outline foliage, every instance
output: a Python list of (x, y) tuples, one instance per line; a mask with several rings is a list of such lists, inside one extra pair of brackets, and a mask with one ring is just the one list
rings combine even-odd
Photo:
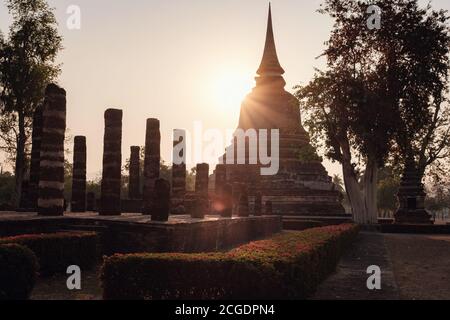
[(29, 298), (35, 283), (37, 275), (38, 265), (37, 259), (33, 252), (27, 248), (23, 246), (15, 244), (4, 244), (0, 246), (0, 300), (25, 300)]
[(426, 200), (426, 208), (436, 214), (440, 212), (447, 211), (450, 207), (450, 177), (448, 176), (449, 164), (446, 165), (439, 168), (445, 170), (445, 175), (438, 173), (429, 176), (426, 186), (428, 198), (427, 196)]
[(398, 190), (400, 183), (400, 174), (391, 167), (386, 167), (381, 170), (378, 178), (377, 189), (377, 206), (380, 214), (378, 215), (385, 217), (391, 217), (395, 211), (398, 207), (398, 201), (397, 196)]
[(105, 258), (101, 276), (105, 299), (273, 299), (297, 299), (307, 297), (326, 276), (333, 271), (341, 253), (355, 237), (358, 231), (358, 226), (348, 224), (311, 229), (304, 231), (283, 232), (265, 240), (255, 241), (224, 253), (206, 253), (192, 254), (170, 253), (159, 254), (155, 253), (122, 255), (118, 254)]
[(7, 172), (5, 173), (1, 173), (0, 176), (0, 206), (5, 205), (10, 205), (12, 204), (14, 189), (14, 177), (11, 173)]
[(13, 243), (25, 246), (34, 252), (38, 259), (40, 266), (40, 274), (47, 276), (57, 273), (62, 273), (66, 272), (67, 267), (71, 265), (77, 265), (83, 268), (88, 268), (93, 266), (97, 258), (97, 237), (96, 233), (90, 232), (58, 232), (60, 233), (40, 234), (34, 234), (24, 235), (2, 238), (0, 238), (0, 245)]
[(62, 38), (58, 35), (56, 19), (52, 10), (45, 0), (6, 0), (7, 7), (13, 19), (7, 39), (0, 36), (0, 148), (8, 153), (10, 157), (15, 160), (15, 176), (16, 180), (15, 201), (19, 203), (23, 178), (25, 172), (26, 156), (29, 151), (29, 140), (32, 124), (33, 113), (37, 106), (43, 102), (45, 88), (47, 84), (54, 80), (60, 72), (60, 67), (55, 62), (57, 54), (62, 48), (61, 44)]

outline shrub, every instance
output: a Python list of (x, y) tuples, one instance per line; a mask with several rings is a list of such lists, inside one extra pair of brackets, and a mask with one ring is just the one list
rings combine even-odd
[(342, 252), (354, 238), (358, 231), (358, 227), (350, 224), (324, 227), (301, 231), (283, 232), (268, 239), (252, 242), (224, 253), (211, 253), (189, 254), (174, 253), (156, 254), (132, 254), (122, 255), (118, 254), (105, 258), (101, 274), (104, 299), (276, 299), (302, 299), (313, 293), (318, 284), (334, 269)]
[(61, 233), (23, 235), (4, 238), (0, 238), (0, 244), (10, 243), (14, 243), (22, 245), (32, 250), (38, 259), (40, 267), (39, 274), (46, 276), (66, 272), (68, 265), (77, 265), (81, 268), (90, 268), (95, 264), (97, 257), (97, 238), (96, 233), (90, 232), (59, 232)]
[(15, 244), (5, 244), (0, 246), (0, 300), (23, 300), (28, 299), (34, 286), (36, 279), (38, 267), (37, 258), (31, 250), (23, 246)]

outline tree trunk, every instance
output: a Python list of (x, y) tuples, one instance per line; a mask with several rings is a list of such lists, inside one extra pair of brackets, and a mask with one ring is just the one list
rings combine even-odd
[(17, 139), (17, 145), (15, 167), (15, 182), (14, 203), (15, 207), (19, 209), (22, 195), (22, 185), (24, 176), (25, 166), (25, 147), (26, 141), (25, 124), (25, 120), (23, 112), (18, 112), (18, 117), (19, 133)]
[(377, 201), (377, 192), (378, 170), (378, 166), (377, 162), (373, 159), (369, 158), (366, 167), (364, 175), (364, 186), (363, 190), (364, 194), (364, 202), (367, 214), (366, 219), (366, 223), (371, 224), (375, 224), (378, 222)]
[(347, 141), (341, 141), (342, 159), (343, 172), (344, 182), (346, 190), (352, 210), (353, 220), (358, 223), (364, 224), (366, 220), (367, 215), (366, 210), (364, 203), (364, 199), (363, 194), (360, 189), (358, 182), (357, 177), (351, 162), (351, 155), (349, 145)]

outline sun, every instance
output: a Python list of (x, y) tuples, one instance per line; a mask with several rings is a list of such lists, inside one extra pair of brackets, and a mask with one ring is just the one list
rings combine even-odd
[(217, 73), (213, 82), (213, 93), (214, 103), (216, 103), (218, 108), (227, 111), (234, 111), (239, 110), (242, 102), (245, 97), (251, 90), (254, 85), (254, 81), (248, 70), (234, 68), (230, 68)]

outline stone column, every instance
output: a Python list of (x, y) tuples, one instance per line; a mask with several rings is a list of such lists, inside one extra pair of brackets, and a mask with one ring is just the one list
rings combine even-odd
[(64, 214), (64, 142), (66, 126), (66, 91), (54, 84), (49, 84), (46, 89), (43, 111), (43, 121), (39, 171), (38, 204), (38, 214), (43, 215), (56, 216)]
[(222, 197), (221, 196), (223, 192), (223, 188), (226, 183), (226, 166), (223, 164), (219, 164), (216, 166), (215, 173), (215, 192), (218, 197)]
[(143, 193), (143, 212), (146, 216), (152, 214), (152, 209), (155, 197), (154, 189), (156, 180), (159, 179), (160, 171), (160, 145), (161, 141), (160, 128), (160, 122), (156, 119), (147, 119), (145, 149), (144, 170)]
[(186, 213), (186, 210), (184, 202), (186, 191), (186, 134), (184, 130), (174, 130), (173, 153), (172, 181), (172, 212), (176, 214), (182, 214)]
[(232, 201), (233, 215), (239, 215), (239, 210), (240, 196), (242, 187), (241, 183), (235, 182), (233, 182), (232, 185)]
[(272, 215), (273, 213), (273, 208), (272, 201), (266, 201), (265, 206), (265, 215)]
[(38, 192), (39, 178), (40, 156), (41, 148), (43, 117), (43, 106), (39, 105), (36, 109), (34, 113), (33, 119), (32, 140), (32, 145), (30, 167), (29, 189), (28, 194), (29, 201), (30, 207), (34, 210), (38, 209), (37, 208)]
[(223, 186), (222, 192), (223, 209), (221, 213), (222, 218), (223, 217), (227, 217), (231, 218), (232, 217), (233, 209), (233, 189), (231, 184), (227, 184)]
[(96, 211), (96, 200), (95, 193), (91, 192), (90, 192), (88, 193), (87, 194), (87, 201), (86, 210), (91, 212)]
[(131, 153), (130, 157), (129, 172), (129, 199), (140, 199), (140, 146), (132, 146), (130, 149)]
[(221, 164), (217, 164), (219, 165), (216, 165), (216, 169), (214, 170), (215, 180), (214, 190), (215, 192), (214, 197), (212, 203), (212, 208), (213, 214), (218, 214), (222, 216), (224, 214), (223, 211), (225, 209), (224, 204), (224, 199), (223, 190), (224, 186), (226, 183), (226, 169), (225, 165)]
[(122, 135), (122, 120), (123, 114), (122, 110), (116, 109), (107, 109), (104, 115), (105, 123), (104, 142), (103, 167), (101, 189), (101, 202), (99, 211), (100, 215), (121, 215), (121, 149)]
[(254, 211), (254, 216), (261, 216), (262, 214), (262, 196), (261, 192), (257, 192), (255, 196)]
[(72, 195), (71, 206), (72, 212), (86, 212), (86, 162), (87, 160), (86, 137), (82, 136), (76, 136), (74, 139), (74, 146), (73, 169), (72, 191)]
[(155, 198), (158, 199), (153, 204), (151, 217), (152, 221), (160, 221), (164, 222), (168, 220), (170, 212), (170, 186), (169, 182), (163, 179), (156, 179), (154, 190), (155, 194)]
[(196, 171), (195, 191), (196, 197), (196, 207), (192, 214), (192, 218), (203, 218), (209, 211), (208, 187), (209, 179), (209, 165), (205, 163), (201, 164), (197, 164)]
[(239, 201), (239, 206), (238, 213), (239, 217), (248, 217), (249, 215), (248, 192), (246, 187), (244, 187), (241, 192), (240, 194)]

